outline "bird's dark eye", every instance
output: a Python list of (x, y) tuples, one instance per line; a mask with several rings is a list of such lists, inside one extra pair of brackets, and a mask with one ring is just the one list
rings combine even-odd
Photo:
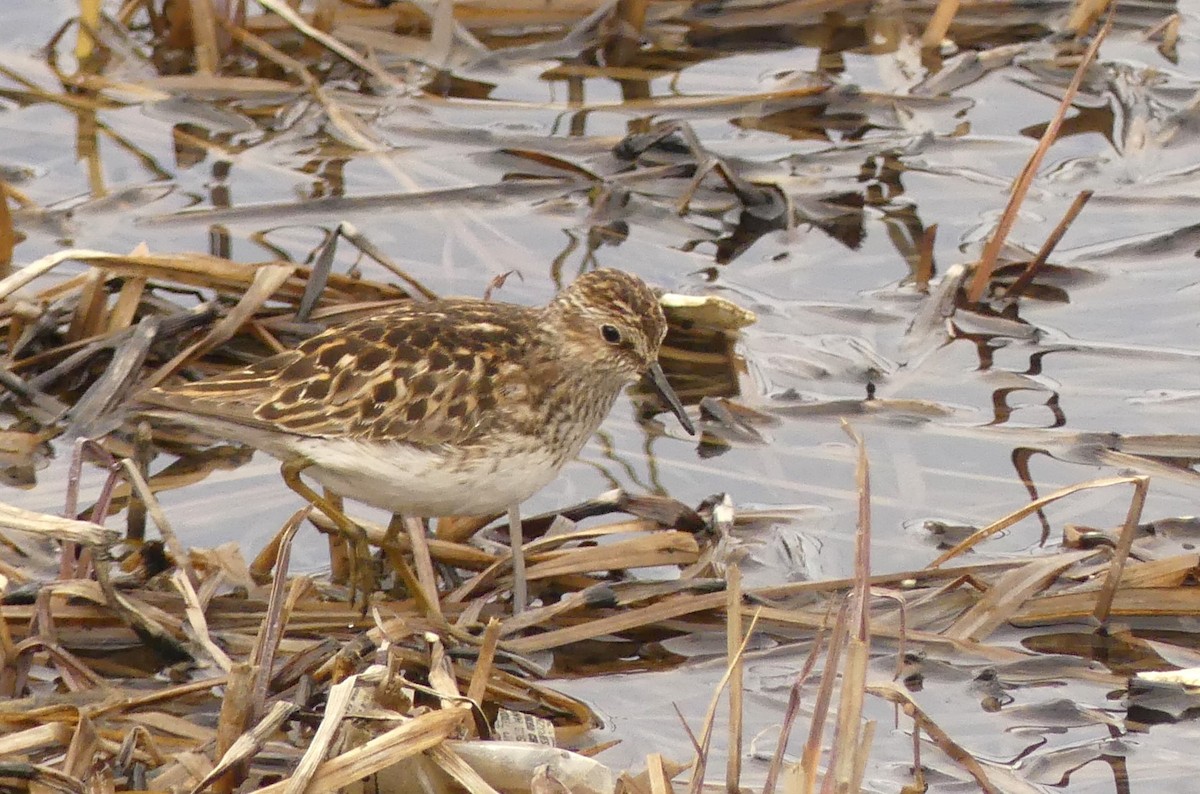
[(622, 336), (618, 328), (612, 325), (606, 324), (601, 326), (601, 333), (604, 340), (611, 344), (617, 344), (621, 342)]

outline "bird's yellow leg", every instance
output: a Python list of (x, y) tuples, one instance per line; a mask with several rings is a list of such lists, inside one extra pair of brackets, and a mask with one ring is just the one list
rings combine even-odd
[(423, 614), (431, 616), (441, 616), (440, 604), (436, 600), (436, 585), (432, 589), (432, 597), (428, 588), (424, 587), (395, 540), (401, 532), (407, 532), (404, 523), (404, 518), (399, 514), (393, 514), (382, 547), (387, 560), (394, 566), (407, 591), (417, 602)]
[(373, 562), (366, 533), (345, 515), (344, 511), (328, 498), (316, 492), (301, 480), (301, 473), (311, 465), (307, 460), (292, 460), (281, 464), (281, 475), (288, 487), (323, 513), (333, 522), (351, 546), (350, 569), (351, 602), (356, 604), (358, 594), (362, 594), (364, 611), (371, 593), (376, 589)]
[[(352, 547), (350, 542), (341, 529), (335, 526), (334, 531), (326, 535), (330, 556), (330, 581), (336, 584), (348, 584), (351, 580), (351, 553)], [(321, 493), (334, 508), (344, 513), (344, 502), (338, 495), (327, 488), (322, 488)]]

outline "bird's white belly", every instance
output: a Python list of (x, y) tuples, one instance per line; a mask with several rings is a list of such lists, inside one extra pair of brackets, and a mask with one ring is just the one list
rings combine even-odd
[(553, 479), (557, 472), (552, 456), (541, 451), (521, 451), (499, 458), (491, 457), (463, 464), (449, 461), (442, 455), (401, 444), (370, 444), (352, 439), (326, 439), (295, 441), (290, 447), (313, 463), (304, 473), (341, 496), (394, 512), (413, 516), (478, 515), (504, 511), (509, 506), (523, 501)]

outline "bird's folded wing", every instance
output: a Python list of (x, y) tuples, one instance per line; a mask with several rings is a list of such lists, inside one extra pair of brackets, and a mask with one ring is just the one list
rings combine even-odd
[[(463, 444), (487, 431), (487, 425), (502, 407), (504, 393), (529, 388), (535, 375), (525, 368), (520, 347), (526, 337), (519, 325), (528, 320), (517, 306), (471, 302), (472, 310), (465, 315), (459, 306), (451, 323), (435, 306), (424, 305), (419, 312), (403, 307), (327, 330), (294, 348), (242, 369), (196, 382), (152, 390), (140, 396), (138, 409), (152, 416), (168, 416), (210, 434), (253, 443), (260, 433), (278, 432), (307, 437), (341, 437), (397, 441), (418, 445)], [(244, 428), (243, 435), (229, 431)]]

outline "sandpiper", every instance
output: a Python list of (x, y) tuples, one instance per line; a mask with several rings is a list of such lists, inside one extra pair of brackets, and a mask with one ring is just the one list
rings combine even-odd
[(608, 414), (621, 389), (645, 376), (690, 434), (694, 427), (656, 360), (667, 326), (656, 296), (640, 278), (618, 270), (600, 269), (581, 276), (542, 308), (473, 299), (447, 299), (407, 304), (326, 330), (296, 347), (239, 370), (196, 382), (154, 389), (140, 396), (141, 413), (181, 423), (212, 437), (251, 445), (279, 459), (288, 485), (323, 511), (364, 550), (361, 533), (338, 509), (302, 482), (302, 472), (338, 495), (414, 518), (508, 512), (513, 551), (515, 612), (526, 602), (519, 504), (553, 479), (566, 462), (573, 459)]

